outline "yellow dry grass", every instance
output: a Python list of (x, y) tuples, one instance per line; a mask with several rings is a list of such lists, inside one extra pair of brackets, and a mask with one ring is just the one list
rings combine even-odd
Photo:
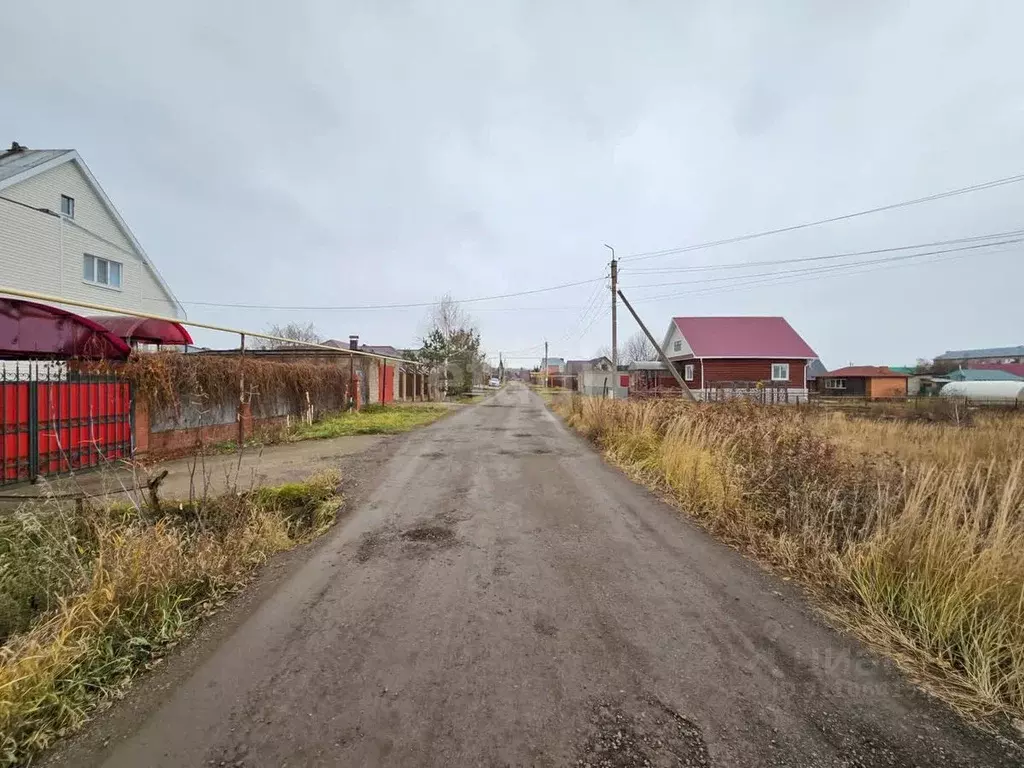
[(7, 549), (0, 558), (0, 590), (17, 591), (16, 571), (44, 559), (73, 574), (71, 578), (55, 580), (54, 609), (38, 615), (27, 629), (10, 637), (0, 649), (0, 765), (21, 765), (62, 735), (80, 726), (98, 704), (115, 696), (137, 672), (171, 646), (230, 592), (243, 584), (252, 568), (269, 556), (321, 532), (332, 521), (339, 502), (337, 473), (325, 473), (302, 483), (214, 501), (202, 510), (170, 505), (170, 513), (153, 521), (139, 511), (126, 508), (90, 511), (88, 520), (66, 518), (73, 510), (28, 510), (9, 523), (5, 533), (18, 538), (26, 530), (34, 551)]
[(1024, 419), (1012, 414), (985, 415), (972, 419), (970, 426), (869, 420), (805, 410), (757, 407), (749, 404), (689, 405), (676, 402), (630, 402), (577, 398), (559, 408), (569, 424), (600, 445), (608, 457), (633, 477), (662, 491), (713, 532), (812, 587), (832, 614), (870, 642), (891, 653), (916, 680), (969, 716), (1024, 716)]

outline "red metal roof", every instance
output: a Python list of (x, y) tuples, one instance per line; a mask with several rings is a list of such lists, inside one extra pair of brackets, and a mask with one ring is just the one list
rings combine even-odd
[(744, 358), (818, 358), (816, 354), (783, 317), (674, 317), (673, 321), (692, 350), (695, 357), (708, 358), (721, 357)]
[(179, 323), (163, 320), (114, 315), (115, 316), (90, 316), (89, 319), (101, 325), (129, 343), (133, 341), (141, 343), (169, 345), (189, 345), (193, 343), (192, 338), (186, 329)]
[(95, 321), (56, 307), (12, 298), (0, 298), (0, 355), (21, 358), (28, 357), (114, 359), (126, 359), (130, 353), (130, 348), (123, 340)]
[(907, 374), (900, 372), (894, 371), (887, 367), (883, 366), (848, 366), (830, 372), (826, 375), (829, 377), (855, 377), (878, 378), (908, 378)]

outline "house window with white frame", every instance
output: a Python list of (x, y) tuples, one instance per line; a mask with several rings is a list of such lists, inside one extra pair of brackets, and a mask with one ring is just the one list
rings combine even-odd
[(686, 364), (684, 367), (684, 381), (693, 381), (695, 373), (695, 368), (694, 364)]
[(846, 390), (846, 380), (842, 378), (830, 378), (825, 380), (825, 388), (835, 390)]
[(73, 219), (75, 215), (75, 199), (66, 195), (61, 195), (60, 201), (61, 203), (61, 214), (66, 217)]
[(682, 350), (682, 341), (680, 340), (675, 340), (673, 346), (673, 351), (678, 352)]
[(771, 381), (789, 381), (789, 363), (772, 363), (771, 374)]
[(83, 255), (83, 280), (89, 283), (96, 284), (112, 288), (120, 289), (122, 285), (122, 263), (88, 254)]

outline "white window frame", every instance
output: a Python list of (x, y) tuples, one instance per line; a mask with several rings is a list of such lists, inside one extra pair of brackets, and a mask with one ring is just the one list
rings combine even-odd
[[(771, 381), (789, 381), (790, 375), (790, 363), (772, 363), (771, 368)], [(785, 370), (783, 375), (777, 375), (777, 369)]]
[(673, 351), (678, 352), (682, 351), (682, 341), (680, 340), (675, 340), (673, 344)]
[(846, 378), (826, 378), (825, 383), (825, 389), (842, 390), (846, 389)]
[[(75, 199), (68, 195), (61, 194), (60, 198), (61, 208), (61, 215), (71, 219), (75, 219)], [(65, 201), (68, 201), (67, 211), (65, 211)]]
[[(124, 273), (124, 266), (122, 262), (117, 261), (87, 253), (83, 257), (83, 283), (119, 291), (123, 289)], [(99, 268), (101, 263), (106, 265), (106, 282), (98, 279)], [(112, 266), (117, 268), (118, 280), (115, 285), (110, 279)], [(91, 270), (92, 278), (88, 276), (89, 272), (87, 267), (91, 259)]]
[(694, 364), (684, 364), (684, 381), (693, 381), (695, 373), (695, 368)]

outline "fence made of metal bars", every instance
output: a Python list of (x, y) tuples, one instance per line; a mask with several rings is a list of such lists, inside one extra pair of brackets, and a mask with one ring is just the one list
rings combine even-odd
[(42, 476), (61, 474), (93, 467), (131, 457), (133, 434), (133, 414), (131, 384), (115, 373), (85, 374), (41, 362), (14, 361), (0, 364), (0, 485), (36, 480)]

